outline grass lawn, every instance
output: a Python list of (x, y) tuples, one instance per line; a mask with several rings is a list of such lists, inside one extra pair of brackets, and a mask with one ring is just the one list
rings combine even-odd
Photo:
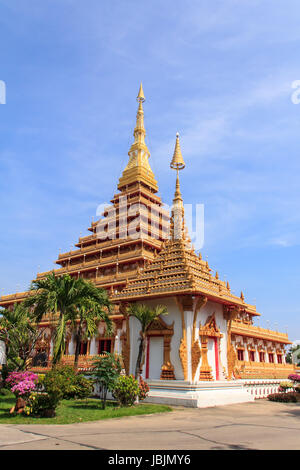
[(57, 416), (53, 418), (49, 418), (27, 417), (23, 415), (10, 415), (9, 411), (15, 403), (15, 399), (14, 395), (4, 396), (0, 395), (0, 424), (64, 424), (91, 421), (121, 417), (172, 411), (170, 407), (165, 405), (147, 404), (141, 404), (130, 407), (119, 407), (115, 402), (108, 402), (105, 410), (101, 410), (101, 402), (99, 399), (77, 400), (63, 400), (58, 407), (56, 411)]

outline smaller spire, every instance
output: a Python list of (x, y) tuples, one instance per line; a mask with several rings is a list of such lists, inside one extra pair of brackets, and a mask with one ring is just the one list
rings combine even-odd
[(176, 142), (173, 157), (170, 167), (173, 169), (180, 170), (185, 168), (185, 163), (182, 156), (179, 139), (179, 134), (177, 131), (176, 136)]
[(240, 297), (243, 302), (244, 300), (244, 295), (242, 291), (241, 290), (241, 294)]
[(177, 169), (176, 186), (175, 190), (174, 201), (173, 199), (174, 202), (179, 200), (183, 202), (181, 192), (179, 178), (179, 174)]
[(146, 101), (145, 100), (144, 92), (143, 91), (142, 83), (141, 81), (139, 92), (137, 97), (137, 101), (142, 102)]
[(216, 271), (215, 278), (218, 279), (219, 279), (218, 271)]
[(182, 156), (179, 141), (179, 135), (177, 132), (176, 137), (176, 141), (175, 148), (172, 161), (170, 165), (171, 168), (176, 170), (177, 174), (176, 179), (176, 185), (172, 211), (171, 222), (171, 231), (173, 239), (181, 239), (183, 240), (187, 238), (185, 233), (184, 212), (183, 201), (180, 188), (179, 175), (179, 170), (185, 169), (185, 164)]

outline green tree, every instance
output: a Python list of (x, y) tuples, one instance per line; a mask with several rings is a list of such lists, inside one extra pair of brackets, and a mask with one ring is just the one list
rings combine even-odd
[(135, 377), (138, 381), (141, 373), (141, 365), (144, 363), (145, 357), (146, 339), (147, 331), (152, 322), (157, 319), (161, 315), (167, 315), (168, 313), (167, 308), (162, 305), (158, 305), (153, 309), (144, 304), (131, 304), (128, 308), (128, 314), (138, 319), (141, 325), (140, 338), (139, 350), (136, 365), (135, 373)]
[(6, 368), (9, 370), (21, 371), (26, 369), (30, 364), (36, 344), (41, 338), (44, 333), (45, 328), (37, 328), (37, 325), (33, 323), (30, 311), (25, 306), (23, 302), (18, 304), (15, 304), (12, 310), (6, 309), (0, 311), (0, 340), (4, 342), (6, 346)]
[(102, 403), (102, 408), (105, 409), (106, 405), (107, 395), (108, 391), (113, 391), (115, 385), (117, 380), (120, 375), (122, 369), (122, 365), (119, 357), (114, 355), (110, 353), (106, 353), (106, 356), (93, 362), (93, 368), (91, 373), (95, 380), (95, 383), (99, 385)]
[(92, 283), (81, 278), (78, 279), (66, 274), (62, 276), (56, 276), (53, 272), (42, 279), (33, 281), (31, 285), (30, 294), (28, 298), (24, 301), (28, 307), (32, 309), (33, 316), (37, 322), (40, 322), (45, 314), (50, 314), (53, 318), (55, 327), (53, 357), (53, 366), (59, 362), (64, 353), (65, 349), (66, 325), (68, 320), (72, 320), (79, 316), (80, 309), (84, 308), (90, 310), (94, 310), (95, 316), (100, 315), (106, 322), (109, 330), (111, 326), (111, 322), (108, 315), (104, 315), (103, 310), (103, 302), (104, 296), (103, 291), (95, 287)]
[[(293, 357), (292, 358), (293, 353), (298, 352), (298, 354), (296, 356), (297, 359), (300, 360), (300, 344), (295, 344), (297, 345), (291, 346), (286, 355), (286, 362), (288, 363), (292, 363)], [(297, 362), (297, 366), (298, 364), (299, 366), (300, 362)]]

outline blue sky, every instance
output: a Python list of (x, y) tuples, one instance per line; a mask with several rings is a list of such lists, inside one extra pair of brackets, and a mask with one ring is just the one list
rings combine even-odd
[(181, 174), (181, 185), (185, 203), (205, 203), (205, 243), (202, 253), (238, 295), (242, 289), (249, 303), (255, 302), (262, 317), (258, 324), (288, 331), (292, 341), (300, 338), (299, 274), (300, 243), (299, 150), (300, 106), (292, 103), (292, 81), (300, 79), (299, 49), (300, 37), (300, 3), (292, 0), (157, 1), (41, 0), (0, 0), (0, 79), (6, 82), (8, 103), (0, 106), (0, 154), (1, 248), (0, 293), (11, 293), (28, 287), (36, 272), (51, 269), (60, 249), (67, 251), (87, 229), (99, 203), (110, 200), (116, 191), (117, 181), (127, 161), (135, 120), (137, 90), (142, 79), (146, 100), (144, 107), (150, 162), (159, 184), (160, 194), (166, 203), (171, 203), (176, 175), (169, 168), (176, 134), (179, 130), (186, 168)]

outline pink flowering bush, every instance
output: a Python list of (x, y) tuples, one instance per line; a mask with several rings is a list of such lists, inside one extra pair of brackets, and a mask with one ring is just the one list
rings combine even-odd
[(300, 375), (294, 374), (290, 374), (288, 377), (288, 379), (293, 381), (294, 382), (300, 383)]
[(18, 397), (23, 396), (27, 396), (36, 389), (36, 385), (38, 382), (38, 375), (31, 372), (11, 372), (6, 380), (6, 381), (10, 386), (11, 391)]

